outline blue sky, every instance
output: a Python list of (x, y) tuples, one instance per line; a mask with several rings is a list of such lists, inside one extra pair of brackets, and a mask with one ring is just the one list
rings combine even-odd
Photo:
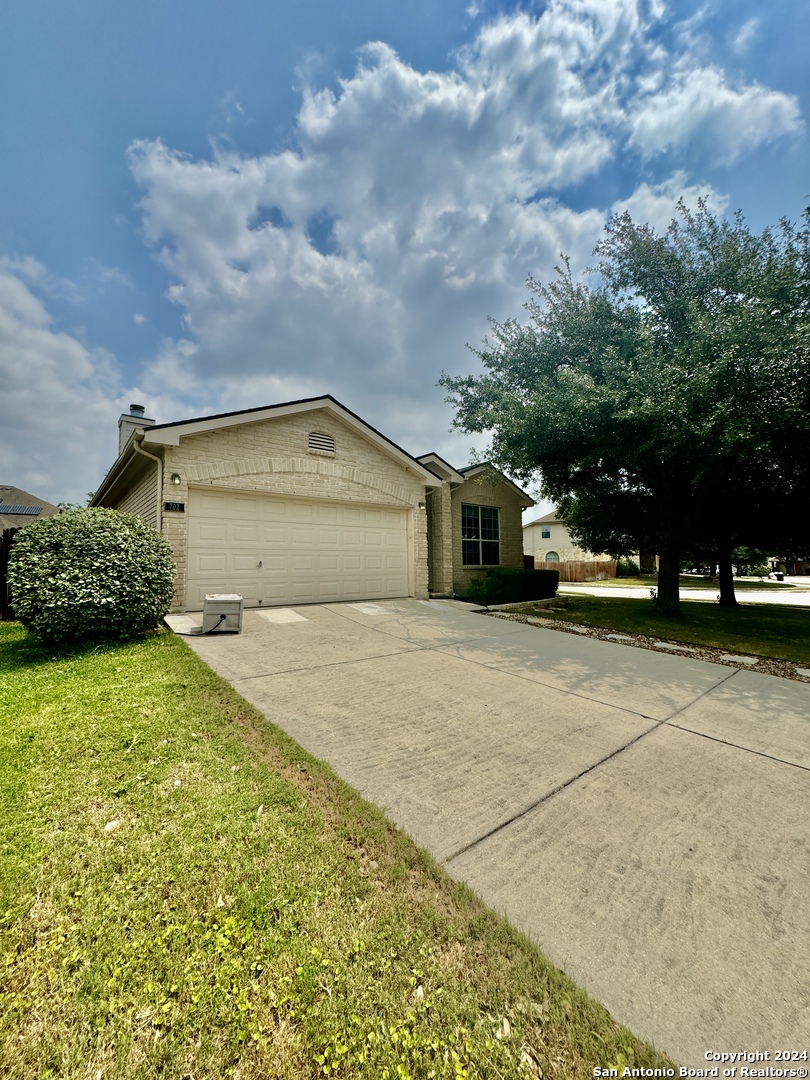
[(527, 274), (546, 281), (563, 251), (584, 268), (608, 214), (627, 207), (635, 218), (665, 228), (681, 195), (691, 204), (703, 195), (720, 214), (741, 209), (754, 229), (799, 216), (810, 201), (808, 150), (810, 5), (789, 1), (560, 0), (512, 6), (434, 1), (269, 4), (251, 0), (118, 0), (5, 0), (0, 34), (0, 479), (55, 501), (78, 501), (97, 485), (116, 455), (118, 414), (139, 401), (158, 422), (330, 393), (414, 454), (435, 450), (459, 466), (468, 462), (472, 438), (448, 431), (453, 415), (436, 383), (440, 373), (475, 370), (477, 361), (465, 345), (481, 343), (488, 319), (522, 315)]

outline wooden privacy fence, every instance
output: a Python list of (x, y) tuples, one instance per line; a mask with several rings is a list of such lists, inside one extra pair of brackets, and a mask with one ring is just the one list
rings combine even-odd
[(558, 570), (560, 574), (560, 582), (584, 582), (594, 580), (602, 580), (615, 577), (617, 565), (615, 560), (571, 561), (547, 562), (535, 559), (534, 565), (535, 569), (547, 569)]
[(12, 539), (20, 530), (16, 528), (3, 529), (0, 535), (0, 620), (6, 621), (13, 620), (14, 616), (10, 605), (7, 581), (7, 573), (8, 557)]

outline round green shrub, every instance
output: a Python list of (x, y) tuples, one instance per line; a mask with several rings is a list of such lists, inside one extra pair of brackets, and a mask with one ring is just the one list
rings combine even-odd
[(159, 532), (136, 516), (105, 508), (76, 509), (36, 521), (16, 534), (9, 553), (8, 580), (15, 617), (32, 633), (48, 642), (65, 643), (134, 637), (158, 626), (171, 605), (175, 568), (170, 546)]

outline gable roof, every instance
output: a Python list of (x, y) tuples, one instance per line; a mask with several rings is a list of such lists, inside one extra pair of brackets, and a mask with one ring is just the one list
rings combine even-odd
[(431, 465), (438, 466), (440, 470), (445, 471), (452, 482), (459, 483), (463, 482), (464, 478), (455, 468), (439, 455), (434, 452), (430, 452), (420, 456), (416, 459), (430, 469)]
[(0, 528), (4, 529), (21, 527), (40, 517), (49, 517), (60, 512), (58, 507), (23, 490), (9, 485), (0, 485)]
[(428, 488), (439, 486), (441, 482), (431, 470), (330, 395), (324, 395), (319, 397), (159, 424), (155, 424), (144, 428), (135, 427), (122, 451), (97, 490), (91, 505), (96, 505), (137, 454), (135, 443), (159, 446), (178, 446), (182, 437), (301, 413), (325, 409), (375, 444), (383, 451), (419, 476)]
[(524, 504), (525, 508), (536, 505), (535, 500), (522, 489), (512, 481), (508, 477), (489, 462), (483, 462), (461, 468), (459, 471), (465, 480), (477, 475), (482, 472), (487, 471), (497, 474), (505, 484), (509, 486), (513, 491), (525, 500)]

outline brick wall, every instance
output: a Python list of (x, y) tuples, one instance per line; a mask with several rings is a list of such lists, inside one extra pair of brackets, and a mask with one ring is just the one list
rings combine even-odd
[[(188, 502), (188, 485), (265, 492), (283, 495), (390, 506), (411, 510), (409, 536), (413, 559), (412, 579), (415, 596), (428, 596), (427, 524), (425, 511), (417, 505), (425, 500), (425, 482), (416, 474), (326, 410), (315, 410), (182, 437), (179, 447), (168, 446), (164, 448), (163, 501)], [(174, 605), (184, 607), (187, 570), (187, 513), (163, 513), (163, 531), (172, 547), (178, 569)], [(307, 442), (310, 431), (331, 435), (335, 442), (335, 455), (308, 452)], [(171, 473), (179, 473), (181, 484), (171, 484)]]
[(523, 568), (522, 498), (508, 485), (487, 473), (481, 473), (453, 489), (451, 506), (453, 545), (453, 591), (459, 595), (464, 595), (472, 577), (482, 572), (482, 567), (464, 566), (462, 561), (461, 508), (463, 504), (498, 507), (500, 511), (500, 565), (507, 567)]
[(453, 592), (452, 505), (450, 484), (446, 482), (439, 488), (430, 489), (427, 498), (429, 549), (430, 553), (429, 562), (429, 588), (431, 593), (441, 594)]

